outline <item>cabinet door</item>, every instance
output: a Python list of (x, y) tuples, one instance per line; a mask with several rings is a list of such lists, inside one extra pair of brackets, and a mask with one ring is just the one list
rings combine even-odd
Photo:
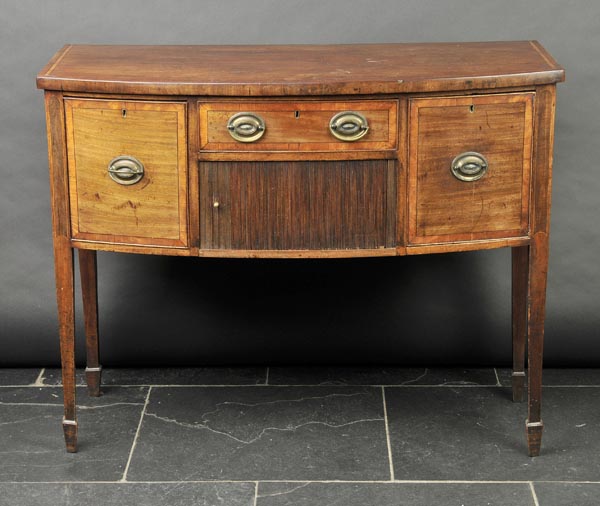
[(364, 161), (252, 162), (204, 162), (200, 164), (201, 224), (201, 244), (204, 249), (261, 250), (320, 250), (375, 249), (395, 246), (395, 162), (388, 160)]
[(410, 107), (409, 221), (409, 243), (424, 244), (517, 237), (528, 235), (534, 92), (483, 96), (412, 99)]
[(66, 99), (66, 114), (72, 237), (76, 239), (112, 243), (175, 247), (186, 247), (188, 242), (187, 223), (187, 172), (185, 104), (161, 102)]

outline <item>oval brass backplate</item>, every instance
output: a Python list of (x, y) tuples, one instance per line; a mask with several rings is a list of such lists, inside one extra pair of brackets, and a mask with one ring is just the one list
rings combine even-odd
[(111, 160), (108, 166), (108, 173), (112, 180), (122, 185), (132, 185), (140, 181), (144, 175), (144, 166), (139, 160), (132, 156), (126, 155), (121, 155)]
[(246, 112), (241, 112), (235, 114), (228, 119), (227, 128), (230, 134), (236, 141), (249, 143), (259, 139), (264, 135), (266, 128), (265, 122), (258, 114)]
[(475, 181), (483, 177), (487, 172), (489, 165), (486, 159), (482, 154), (475, 152), (466, 152), (459, 155), (452, 161), (450, 169), (453, 175), (458, 179), (465, 182)]
[(345, 111), (338, 113), (331, 118), (329, 126), (330, 132), (338, 139), (348, 142), (352, 142), (361, 138), (367, 134), (369, 127), (367, 120), (362, 114), (352, 111)]

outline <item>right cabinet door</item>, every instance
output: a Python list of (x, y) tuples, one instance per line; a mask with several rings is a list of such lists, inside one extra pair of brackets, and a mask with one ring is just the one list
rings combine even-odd
[(432, 98), (413, 98), (410, 103), (409, 182), (409, 244), (429, 244), (494, 239), (527, 236), (529, 224), (529, 204), (532, 146), (534, 93), (517, 93), (480, 96)]

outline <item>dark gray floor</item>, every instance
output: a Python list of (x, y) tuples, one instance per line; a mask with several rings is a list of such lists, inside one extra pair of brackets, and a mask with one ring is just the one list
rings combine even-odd
[(62, 402), (59, 370), (0, 369), (0, 505), (78, 504), (248, 506), (493, 506), (521, 506), (600, 506), (600, 370), (547, 370), (545, 376), (543, 417), (546, 425), (541, 457), (527, 457), (524, 432), (527, 405), (510, 401), (510, 371), (488, 369), (307, 368), (228, 368), (107, 370), (104, 374), (104, 396), (90, 399), (82, 385), (78, 390), (79, 454), (66, 454), (61, 432)]

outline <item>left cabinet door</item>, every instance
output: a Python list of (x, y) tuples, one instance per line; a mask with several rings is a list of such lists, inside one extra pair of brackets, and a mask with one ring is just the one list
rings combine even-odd
[(130, 101), (112, 100), (65, 99), (72, 238), (79, 240), (107, 243), (179, 248), (188, 246), (187, 158), (186, 137), (186, 104), (177, 102)]

